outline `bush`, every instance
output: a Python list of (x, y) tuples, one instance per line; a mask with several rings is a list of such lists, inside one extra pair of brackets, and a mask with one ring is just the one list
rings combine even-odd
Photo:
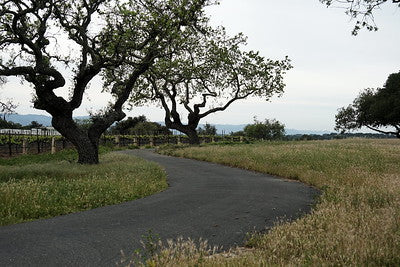
[(271, 140), (279, 140), (283, 138), (285, 134), (284, 126), (285, 128), (285, 126), (278, 121), (274, 119), (270, 120), (267, 119), (263, 122), (258, 121), (255, 117), (254, 122), (254, 124), (250, 124), (248, 125), (244, 128), (244, 132), (247, 137), (258, 139)]

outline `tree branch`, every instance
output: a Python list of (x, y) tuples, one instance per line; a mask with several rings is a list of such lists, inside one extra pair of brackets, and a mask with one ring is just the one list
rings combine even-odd
[[(399, 135), (399, 131), (395, 132), (391, 131), (384, 131), (370, 126), (368, 125), (364, 125), (368, 128), (374, 131), (385, 134), (392, 134), (397, 136)], [(400, 129), (395, 128), (398, 130)]]
[(200, 118), (203, 118), (207, 116), (212, 113), (218, 112), (219, 111), (223, 111), (227, 109), (232, 103), (238, 100), (244, 99), (248, 97), (254, 93), (255, 92), (251, 92), (244, 95), (239, 97), (240, 96), (235, 97), (228, 101), (225, 105), (221, 107), (213, 108), (201, 114), (199, 114)]

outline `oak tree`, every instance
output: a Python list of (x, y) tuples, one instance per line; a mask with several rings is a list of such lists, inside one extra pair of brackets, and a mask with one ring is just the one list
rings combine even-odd
[(278, 121), (274, 119), (271, 120), (267, 119), (263, 122), (259, 121), (255, 118), (253, 124), (249, 124), (244, 128), (244, 132), (246, 136), (257, 139), (270, 140), (279, 140), (283, 138), (285, 134), (284, 124), (283, 124)]
[[(177, 130), (187, 135), (191, 144), (199, 144), (199, 138), (196, 129), (201, 119), (211, 114), (225, 110), (237, 101), (252, 97), (261, 97), (268, 101), (273, 95), (281, 95), (284, 89), (283, 76), (285, 72), (291, 68), (290, 59), (278, 60), (266, 59), (257, 52), (243, 50), (247, 40), (241, 33), (233, 37), (228, 36), (223, 28), (213, 28), (207, 25), (203, 25), (202, 31), (194, 32), (189, 32), (187, 38), (174, 41), (169, 47), (170, 55), (158, 60), (141, 79), (137, 89), (131, 100), (135, 104), (143, 103), (143, 99), (152, 100), (161, 105), (165, 112), (165, 125), (171, 129)], [(185, 114), (187, 118), (185, 123), (182, 118)]]
[[(128, 0), (124, 1), (96, 0), (0, 0), (0, 71), (1, 83), (7, 76), (18, 76), (34, 88), (34, 107), (51, 113), (53, 127), (76, 146), (79, 156), (78, 163), (98, 164), (98, 153), (99, 139), (102, 133), (115, 122), (124, 118), (123, 106), (134, 88), (136, 82), (158, 58), (165, 56), (165, 48), (174, 38), (178, 38), (183, 28), (196, 27), (203, 14), (203, 7), (210, 2), (206, 0)], [(109, 106), (92, 118), (92, 124), (86, 129), (77, 126), (73, 118), (73, 112), (80, 107), (90, 82), (107, 71), (115, 69), (123, 64), (130, 66), (129, 72), (109, 89), (113, 99)], [(60, 88), (70, 88), (70, 97), (66, 98), (57, 93)], [(71, 81), (71, 86), (66, 82)]]
[(372, 89), (369, 88), (362, 91), (358, 97), (354, 100), (352, 104), (347, 107), (341, 108), (336, 116), (336, 125), (335, 130), (343, 132), (359, 129), (364, 126), (370, 129), (381, 133), (394, 135), (398, 138), (400, 138), (400, 72), (390, 75), (382, 88)]

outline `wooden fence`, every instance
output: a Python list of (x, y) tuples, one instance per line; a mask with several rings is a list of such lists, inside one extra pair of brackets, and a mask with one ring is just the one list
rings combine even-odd
[[(47, 152), (52, 152), (52, 153), (68, 148), (74, 148), (73, 144), (61, 136), (57, 136), (33, 134), (17, 134), (10, 132), (0, 132), (0, 157), (10, 157), (25, 154), (35, 154)], [(106, 135), (100, 139), (100, 144), (103, 145), (123, 147), (152, 147), (167, 144), (188, 144), (189, 140), (186, 136), (178, 135), (162, 135), (130, 136), (118, 135), (114, 136)], [(219, 142), (223, 141), (236, 142), (245, 142), (245, 137), (217, 136), (200, 136), (200, 142), (203, 143)]]

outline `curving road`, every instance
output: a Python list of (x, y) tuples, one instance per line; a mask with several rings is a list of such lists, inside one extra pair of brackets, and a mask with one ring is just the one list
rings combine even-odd
[(318, 191), (301, 183), (281, 179), (257, 173), (200, 161), (162, 156), (148, 150), (134, 150), (122, 152), (141, 157), (158, 163), (166, 169), (170, 186), (166, 191), (146, 198), (130, 202), (48, 219), (8, 226), (0, 227), (0, 266), (113, 266), (121, 257), (121, 250), (129, 253), (140, 247), (140, 238), (150, 230), (164, 240), (181, 236), (196, 239), (202, 237), (208, 239), (210, 244), (223, 246), (225, 248), (243, 244), (246, 233), (250, 231), (260, 231), (272, 226), (280, 218), (295, 218), (309, 211)]

